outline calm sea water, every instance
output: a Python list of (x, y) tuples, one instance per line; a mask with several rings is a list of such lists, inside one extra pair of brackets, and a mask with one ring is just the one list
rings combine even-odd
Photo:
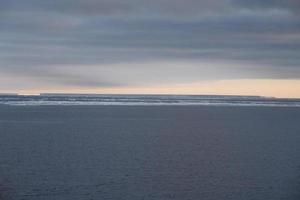
[(273, 200), (300, 200), (300, 107), (232, 106), (89, 106), (22, 106), (0, 105), (0, 200), (89, 200), (93, 199), (126, 200), (197, 200), (201, 199), (216, 200), (222, 199), (231, 200)]

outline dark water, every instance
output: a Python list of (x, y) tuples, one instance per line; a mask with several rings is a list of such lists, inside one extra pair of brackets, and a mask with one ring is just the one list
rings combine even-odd
[(222, 199), (247, 200), (300, 200), (300, 108), (282, 107), (168, 106), (0, 106), (0, 200), (89, 200), (93, 199), (134, 200), (197, 200), (201, 199), (216, 200)]

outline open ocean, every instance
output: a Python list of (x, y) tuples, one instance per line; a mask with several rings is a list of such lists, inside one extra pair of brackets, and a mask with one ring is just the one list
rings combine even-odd
[(0, 96), (0, 200), (200, 200), (300, 200), (300, 100), (257, 97), (225, 96), (179, 96), (157, 95), (52, 95), (47, 94), (39, 96), (24, 96), (4, 95)]

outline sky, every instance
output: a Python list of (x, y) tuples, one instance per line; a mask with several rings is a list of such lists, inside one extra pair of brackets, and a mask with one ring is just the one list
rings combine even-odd
[(25, 94), (32, 94), (48, 92), (81, 93), (144, 93), (189, 94), (219, 94), (252, 95), (283, 97), (300, 97), (300, 0), (294, 0), (150, 0), (4, 0), (0, 0), (0, 92), (9, 92)]

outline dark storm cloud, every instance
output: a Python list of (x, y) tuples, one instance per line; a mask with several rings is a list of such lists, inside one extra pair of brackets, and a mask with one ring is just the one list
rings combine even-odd
[[(165, 61), (175, 62), (180, 61), (206, 62), (211, 61), (219, 61), (229, 68), (231, 63), (239, 62), (241, 66), (240, 73), (237, 73), (236, 78), (246, 77), (251, 78), (300, 78), (300, 17), (298, 13), (300, 9), (300, 3), (296, 0), (281, 1), (277, 0), (254, 1), (240, 0), (210, 0), (205, 1), (193, 0), (154, 0), (150, 1), (142, 0), (42, 0), (0, 0), (0, 72), (4, 73), (28, 76), (49, 82), (59, 82), (64, 85), (69, 84), (88, 86), (110, 86), (116, 84), (130, 84), (130, 80), (115, 80), (112, 72), (111, 77), (106, 75), (104, 69), (114, 64), (143, 63)], [(69, 66), (81, 66), (81, 72), (92, 71), (83, 77), (78, 69), (76, 74), (70, 72)], [(93, 74), (94, 67), (88, 67), (97, 65), (105, 74)], [(167, 74), (173, 69), (162, 66), (159, 69)], [(206, 69), (191, 70), (191, 78), (194, 73), (201, 74)], [(259, 73), (250, 72), (256, 70), (260, 67)], [(176, 78), (182, 75), (171, 73)], [(228, 74), (224, 73), (223, 78), (229, 78)], [(211, 78), (217, 75), (210, 74)], [(130, 71), (135, 69), (125, 68)], [(146, 67), (141, 64), (140, 68)], [(251, 68), (249, 64), (256, 67)], [(58, 70), (57, 65), (61, 66)]]

